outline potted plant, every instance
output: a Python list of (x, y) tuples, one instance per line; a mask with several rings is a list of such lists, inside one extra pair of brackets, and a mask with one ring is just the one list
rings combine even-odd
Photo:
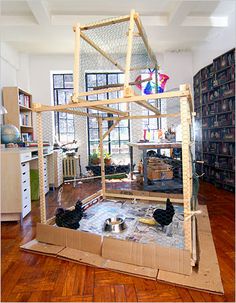
[(104, 161), (106, 166), (110, 166), (112, 162), (111, 155), (110, 153), (109, 155), (109, 153), (105, 151), (104, 154)]
[(94, 151), (93, 152), (90, 156), (90, 162), (92, 165), (96, 165), (100, 164), (100, 154), (98, 150)]

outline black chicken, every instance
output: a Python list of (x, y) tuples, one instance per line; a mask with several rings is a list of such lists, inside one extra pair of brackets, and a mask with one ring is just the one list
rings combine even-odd
[(169, 225), (172, 221), (173, 217), (175, 213), (174, 206), (173, 208), (172, 202), (171, 204), (169, 197), (166, 202), (166, 209), (156, 209), (153, 214), (154, 219), (162, 226), (162, 231), (165, 225)]
[(62, 227), (73, 229), (78, 229), (80, 225), (79, 223), (83, 216), (83, 212), (82, 203), (79, 199), (76, 203), (75, 208), (74, 210), (67, 210), (63, 208), (57, 208), (56, 213), (56, 218), (55, 223), (56, 221), (57, 226)]

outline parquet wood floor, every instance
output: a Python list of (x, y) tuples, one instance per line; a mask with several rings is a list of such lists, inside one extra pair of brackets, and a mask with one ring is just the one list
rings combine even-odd
[[(18, 223), (2, 223), (1, 232), (1, 250), (2, 254), (1, 265), (2, 288), (1, 297), (2, 302), (13, 302), (17, 301), (24, 302), (93, 302), (176, 302), (209, 302), (216, 301), (221, 302), (226, 301), (235, 302), (235, 267), (234, 263), (235, 239), (235, 213), (234, 194), (218, 189), (207, 183), (201, 183), (199, 202), (207, 205), (212, 229), (213, 237), (219, 261), (225, 294), (221, 296), (147, 280), (105, 270), (60, 260), (50, 257), (20, 251), (19, 246), (34, 238), (36, 224), (39, 220), (39, 202), (32, 202), (32, 212), (25, 218), (22, 226)], [(66, 207), (72, 206), (79, 197), (81, 199), (101, 188), (99, 182), (80, 184), (75, 190), (69, 185), (64, 186), (62, 205)], [(50, 218), (57, 207), (56, 198), (57, 192), (50, 192), (47, 196), (47, 213)], [(121, 188), (124, 184), (119, 183), (113, 183), (108, 186)]]

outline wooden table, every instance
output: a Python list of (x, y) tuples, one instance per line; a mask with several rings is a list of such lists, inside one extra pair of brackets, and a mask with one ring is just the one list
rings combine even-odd
[[(128, 144), (130, 151), (130, 169), (131, 179), (133, 179), (133, 148), (138, 148), (138, 149), (143, 151), (143, 169), (144, 185), (144, 189), (152, 190), (155, 189), (155, 185), (148, 185), (147, 170), (147, 150), (154, 149), (165, 149), (182, 148), (182, 146), (181, 142), (158, 142), (160, 143), (154, 142), (140, 142), (136, 143), (130, 142)], [(169, 185), (177, 189), (181, 189), (182, 187), (182, 181), (181, 184), (175, 180), (164, 181), (170, 185), (166, 184), (167, 188)], [(160, 186), (158, 185), (156, 189), (159, 190)], [(162, 185), (163, 189), (165, 188)]]

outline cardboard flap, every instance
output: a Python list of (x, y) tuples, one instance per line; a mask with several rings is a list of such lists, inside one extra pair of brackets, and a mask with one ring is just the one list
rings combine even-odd
[[(199, 241), (200, 257), (199, 264), (198, 268), (194, 269), (191, 276), (186, 276), (182, 275), (172, 272), (167, 272), (161, 269), (158, 273), (158, 280), (188, 287), (210, 291), (215, 292), (222, 293), (224, 292), (222, 284), (217, 256), (211, 232), (210, 227), (210, 223), (206, 206), (200, 206), (199, 208), (203, 210), (203, 213), (197, 217), (198, 225), (198, 233)], [(199, 228), (202, 223), (202, 228)]]
[(99, 255), (86, 252), (77, 250), (78, 249), (74, 249), (67, 247), (58, 253), (58, 257), (65, 259), (73, 260), (74, 261), (84, 263), (95, 266), (99, 267), (103, 267), (103, 264), (105, 260), (100, 256)]
[(66, 247), (95, 254), (100, 255), (101, 255), (102, 238), (101, 236), (77, 230), (66, 229)]
[(149, 267), (143, 267), (125, 263), (123, 263), (111, 260), (106, 260), (105, 265), (104, 263), (104, 268), (110, 269), (116, 271), (124, 273), (127, 273), (136, 276), (156, 280), (158, 271), (157, 269), (147, 268)]
[(46, 224), (38, 223), (36, 227), (36, 237), (37, 241), (46, 243), (51, 244), (62, 246), (66, 247), (66, 228), (54, 226)]
[(165, 247), (160, 246), (155, 244), (143, 244), (130, 241), (119, 240), (117, 239), (105, 237), (103, 241), (102, 254), (103, 258), (109, 259), (120, 262), (132, 264), (140, 266), (148, 267), (156, 269), (163, 269), (163, 270), (176, 272), (187, 275), (191, 275), (191, 259), (190, 252), (187, 250)]
[(49, 255), (55, 255), (55, 256), (61, 251), (64, 249), (64, 246), (60, 246), (43, 243), (39, 242), (35, 239), (25, 244), (20, 246), (21, 249), (28, 251), (32, 251)]

